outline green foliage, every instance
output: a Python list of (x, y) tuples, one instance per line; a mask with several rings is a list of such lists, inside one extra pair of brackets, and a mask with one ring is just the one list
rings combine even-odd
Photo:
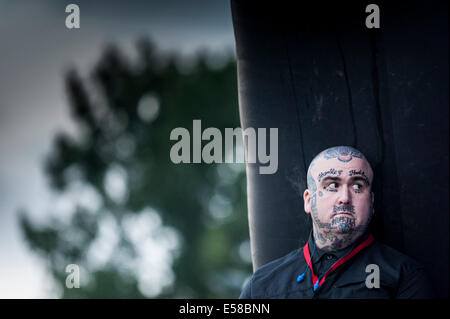
[[(54, 147), (46, 163), (45, 169), (53, 188), (62, 193), (75, 181), (91, 187), (101, 198), (100, 208), (90, 212), (86, 207), (78, 207), (69, 220), (53, 219), (38, 224), (31, 221), (27, 214), (21, 213), (21, 223), (24, 235), (31, 248), (47, 260), (56, 283), (65, 298), (139, 298), (145, 296), (140, 288), (138, 276), (131, 266), (138, 253), (139, 243), (131, 241), (124, 226), (127, 217), (140, 214), (149, 208), (160, 216), (161, 227), (153, 229), (146, 237), (161, 236), (161, 229), (170, 229), (176, 232), (179, 244), (174, 248), (172, 269), (175, 279), (154, 297), (234, 298), (238, 296), (244, 279), (251, 273), (251, 265), (239, 255), (239, 246), (248, 239), (245, 175), (243, 164), (174, 164), (169, 160), (170, 149), (174, 142), (169, 140), (170, 131), (177, 127), (184, 127), (191, 131), (193, 119), (201, 119), (203, 128), (214, 126), (224, 132), (224, 127), (240, 127), (237, 99), (237, 78), (235, 61), (229, 60), (221, 68), (213, 68), (207, 63), (208, 55), (198, 55), (197, 64), (188, 72), (180, 72), (174, 57), (161, 55), (149, 42), (142, 40), (138, 44), (139, 60), (132, 64), (126, 61), (116, 47), (109, 47), (93, 71), (91, 79), (82, 79), (74, 69), (67, 74), (66, 85), (72, 114), (82, 133), (77, 139), (62, 133), (55, 138)], [(93, 245), (100, 234), (101, 223), (108, 219), (113, 220), (119, 240), (108, 260), (100, 266), (92, 264), (92, 254), (102, 250)], [(119, 198), (112, 196), (105, 181), (113, 168), (125, 176), (126, 190)], [(82, 268), (81, 289), (65, 289), (65, 267), (73, 262)], [(140, 109), (145, 98), (152, 103), (159, 101), (159, 112), (154, 116), (155, 106)]]

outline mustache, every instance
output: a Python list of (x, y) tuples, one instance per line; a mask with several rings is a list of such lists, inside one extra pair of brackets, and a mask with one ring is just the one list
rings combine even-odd
[(355, 214), (354, 207), (353, 205), (334, 205), (333, 208), (333, 215), (335, 215), (342, 212), (349, 213), (353, 215)]

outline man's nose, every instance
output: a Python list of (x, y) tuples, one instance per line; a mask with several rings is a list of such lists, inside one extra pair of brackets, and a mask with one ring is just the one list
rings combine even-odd
[(349, 187), (347, 185), (343, 185), (341, 188), (341, 190), (339, 192), (339, 196), (338, 198), (339, 204), (349, 204), (351, 201), (351, 196)]

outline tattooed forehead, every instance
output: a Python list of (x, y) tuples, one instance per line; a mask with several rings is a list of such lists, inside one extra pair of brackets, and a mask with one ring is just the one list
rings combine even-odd
[(321, 153), (323, 158), (328, 160), (329, 159), (333, 159), (335, 158), (342, 162), (346, 163), (351, 161), (354, 158), (360, 158), (360, 159), (364, 158), (363, 154), (359, 151), (351, 147), (347, 146), (339, 146), (331, 148), (330, 148), (326, 150)]
[(310, 164), (310, 168), (313, 167), (317, 159), (322, 158), (327, 160), (332, 159), (337, 159), (341, 162), (346, 163), (350, 161), (355, 158), (365, 159), (364, 155), (361, 152), (354, 148), (349, 146), (335, 146), (337, 147), (332, 147), (325, 150), (316, 155)]
[(341, 176), (341, 174), (343, 171), (342, 169), (338, 170), (334, 169), (335, 168), (330, 168), (330, 169), (323, 171), (317, 174), (317, 179), (319, 183), (322, 179), (323, 178), (329, 175), (337, 176)]
[(337, 167), (335, 168), (331, 168), (316, 172), (314, 175), (318, 183), (324, 182), (330, 179), (339, 181), (343, 180), (344, 182), (347, 178), (352, 179), (359, 179), (363, 181), (366, 185), (371, 186), (371, 181), (370, 174), (365, 171), (367, 170), (361, 169), (355, 169), (351, 167), (346, 169), (346, 168)]
[[(372, 175), (372, 170), (369, 163), (363, 154), (359, 151), (349, 146), (335, 146), (337, 147), (332, 147), (321, 152), (311, 161), (308, 171), (311, 175), (314, 167), (315, 172), (314, 177), (320, 180), (327, 175), (339, 176), (348, 169), (354, 172), (362, 172), (361, 175), (369, 179), (368, 176)], [(352, 172), (348, 174), (352, 177)]]
[(320, 182), (320, 180), (327, 176), (343, 177), (350, 176), (348, 177), (356, 176), (360, 176), (367, 177), (368, 179), (369, 175), (370, 175), (366, 169), (362, 168), (349, 167), (349, 168), (339, 166), (335, 166), (335, 167), (326, 168), (318, 170), (312, 175)]

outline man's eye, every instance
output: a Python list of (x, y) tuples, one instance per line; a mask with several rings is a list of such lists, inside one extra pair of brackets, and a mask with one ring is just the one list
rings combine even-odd
[(324, 190), (330, 191), (331, 192), (336, 192), (338, 191), (337, 187), (338, 189), (338, 183), (336, 182), (332, 182), (328, 184), (325, 185), (327, 186), (324, 186)]
[(353, 187), (355, 190), (361, 190), (362, 189), (362, 185), (358, 184), (354, 184)]

